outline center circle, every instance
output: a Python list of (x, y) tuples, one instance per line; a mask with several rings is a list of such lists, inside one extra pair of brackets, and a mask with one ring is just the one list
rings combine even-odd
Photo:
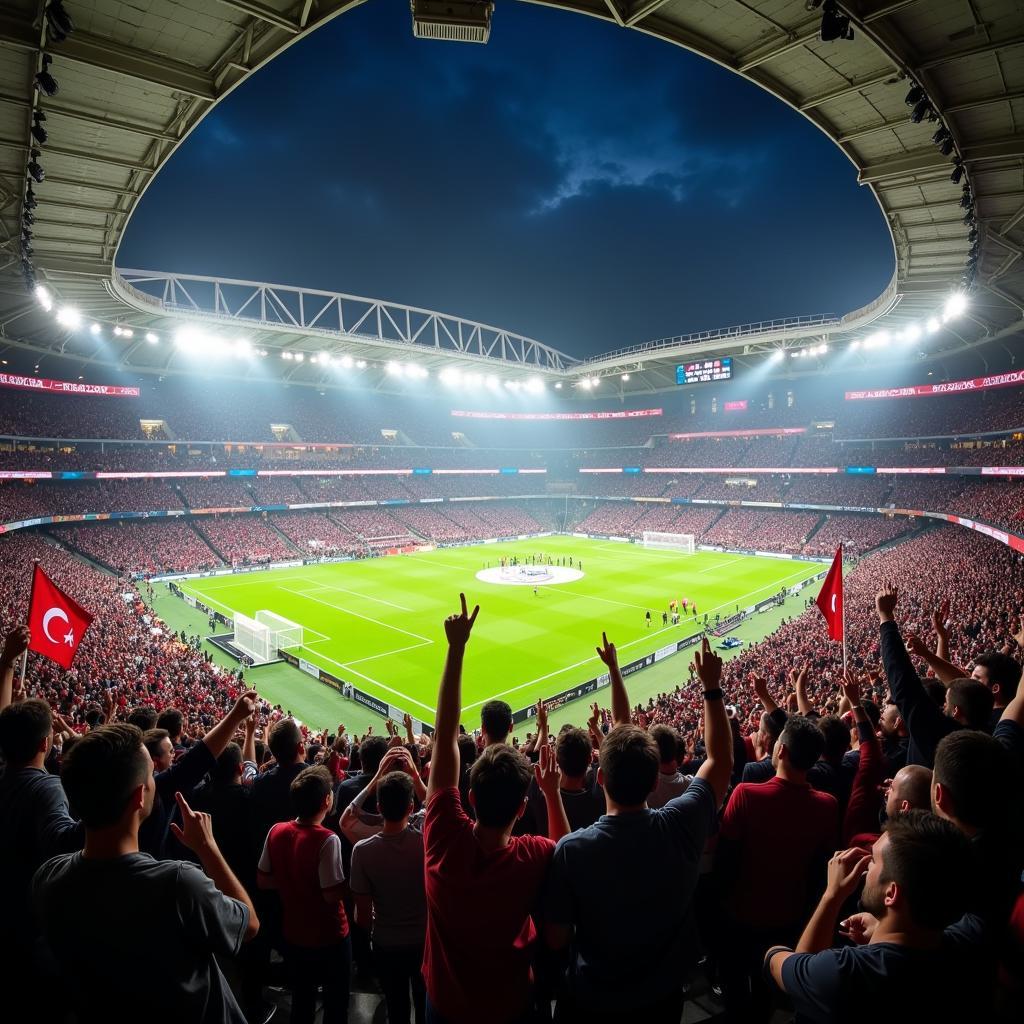
[(484, 569), (476, 572), (476, 578), (485, 583), (510, 586), (539, 586), (574, 582), (582, 578), (584, 574), (578, 569), (559, 566), (520, 565), (518, 566), (498, 566)]

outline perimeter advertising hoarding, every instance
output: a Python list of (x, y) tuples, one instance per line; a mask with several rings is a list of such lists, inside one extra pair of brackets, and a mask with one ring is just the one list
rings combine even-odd
[(530, 413), (451, 410), (451, 417), (494, 420), (537, 421), (561, 421), (622, 419), (661, 416), (664, 411), (660, 408), (637, 410), (622, 410), (580, 413)]

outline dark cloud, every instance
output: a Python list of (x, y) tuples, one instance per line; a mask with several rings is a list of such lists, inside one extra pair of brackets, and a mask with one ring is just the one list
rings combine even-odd
[(581, 355), (666, 335), (782, 315), (844, 311), (875, 297), (892, 273), (891, 243), (871, 193), (857, 189), (853, 168), (813, 125), (750, 83), (678, 48), (589, 19), (530, 5), (500, 5), (488, 47), (414, 40), (404, 0), (379, 0), (345, 15), (291, 49), (237, 90), (191, 136), (148, 192), (131, 224), (118, 261), (122, 264), (338, 289), (447, 311), (525, 333)]

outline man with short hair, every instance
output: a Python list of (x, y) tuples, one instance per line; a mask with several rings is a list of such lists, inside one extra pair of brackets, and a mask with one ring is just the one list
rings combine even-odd
[[(629, 703), (618, 666), (616, 648), (605, 639), (599, 652), (611, 675), (614, 727), (601, 744), (598, 780), (605, 790), (608, 812), (591, 826), (566, 836), (556, 848), (546, 899), (548, 945), (558, 950), (573, 942), (566, 996), (559, 1000), (557, 1021), (567, 1024), (621, 1021), (627, 1014), (646, 1024), (679, 1024), (683, 1001), (681, 971), (685, 966), (690, 906), (699, 876), (700, 861), (731, 779), (733, 740), (720, 686), (722, 663), (705, 638), (694, 662), (704, 691), (704, 717), (707, 757), (687, 789), (657, 810), (647, 804), (657, 789), (665, 752), (650, 733), (629, 723)], [(657, 879), (657, 900), (635, 900), (629, 908), (628, 941), (623, 941), (623, 922), (595, 897), (611, 881), (627, 890), (649, 878)]]
[[(150, 757), (137, 727), (118, 723), (100, 727), (79, 738), (64, 759), (63, 782), (71, 802), (81, 816), (85, 831), (84, 851), (54, 857), (39, 868), (32, 883), (32, 897), (46, 943), (71, 988), (71, 1001), (82, 1022), (136, 1022), (143, 1006), (150, 1017), (166, 1020), (245, 1024), (243, 1016), (216, 962), (215, 955), (233, 956), (258, 932), (259, 922), (246, 890), (232, 873), (215, 842), (208, 815), (193, 811), (179, 793), (176, 800), (184, 824), (171, 826), (176, 837), (197, 855), (203, 870), (186, 861), (157, 861), (139, 849), (139, 826), (152, 809), (157, 792)], [(140, 913), (144, 914), (147, 935), (158, 936), (158, 949), (136, 970), (141, 948)], [(117, 998), (111, 998), (111, 971), (117, 972)]]
[(1022, 665), (1008, 654), (1001, 651), (987, 651), (975, 658), (971, 676), (989, 688), (993, 696), (993, 709), (990, 716), (989, 731), (994, 730), (1006, 708), (1016, 696), (1022, 673)]
[(217, 759), (231, 740), (236, 730), (254, 713), (257, 698), (256, 691), (246, 691), (241, 694), (229, 712), (203, 736), (202, 741), (193, 744), (182, 756), (172, 763), (167, 753), (171, 736), (164, 738), (159, 759), (162, 767), (154, 772), (156, 792), (151, 810), (140, 822), (139, 843), (142, 850), (158, 858), (166, 855), (168, 829), (175, 812), (175, 795), (180, 792), (188, 800), (203, 777), (215, 767)]
[(824, 749), (824, 737), (814, 720), (795, 715), (788, 718), (773, 751), (775, 778), (761, 784), (741, 783), (732, 792), (722, 820), (715, 867), (716, 879), (721, 888), (724, 915), (721, 942), (723, 987), (730, 1020), (747, 1022), (766, 1019), (770, 1009), (769, 993), (761, 981), (760, 963), (764, 948), (773, 942), (793, 942), (812, 899), (817, 895), (827, 861), (836, 844), (839, 831), (838, 803), (832, 795), (812, 789), (807, 777)]
[(423, 814), (414, 816), (416, 789), (422, 787), (408, 752), (401, 748), (385, 761), (390, 769), (402, 762), (403, 769), (389, 771), (376, 781), (377, 804), (382, 821), (378, 834), (356, 842), (352, 856), (351, 886), (354, 897), (356, 924), (372, 933), (372, 944), (378, 975), (385, 999), (389, 1024), (410, 1024), (410, 1007), (414, 1008), (416, 1024), (423, 1024), (425, 1013), (425, 989), (421, 970), (422, 966), (426, 924), (426, 906), (424, 882)]
[(155, 728), (165, 730), (169, 736), (175, 755), (182, 753), (185, 748), (181, 738), (184, 728), (184, 716), (181, 711), (175, 708), (167, 708), (158, 715)]
[(659, 754), (659, 771), (656, 787), (647, 797), (647, 806), (653, 810), (664, 806), (671, 800), (685, 792), (692, 781), (693, 776), (683, 774), (678, 768), (678, 759), (681, 740), (678, 732), (673, 727), (663, 724), (657, 724), (648, 731), (658, 748)]
[(287, 717), (277, 721), (270, 730), (267, 744), (277, 764), (259, 775), (252, 785), (251, 810), (256, 857), (262, 850), (271, 827), (276, 823), (289, 820), (293, 815), (293, 806), (290, 786), (307, 765), (305, 748), (301, 731), (293, 718)]
[(6, 760), (6, 769), (0, 781), (0, 877), (4, 879), (5, 903), (0, 919), (0, 978), (9, 978), (15, 992), (34, 972), (35, 935), (30, 906), (30, 883), (35, 872), (44, 861), (58, 854), (81, 849), (85, 839), (84, 826), (69, 815), (67, 796), (58, 776), (47, 773), (44, 765), (53, 743), (53, 720), (49, 706), (42, 700), (30, 699), (11, 704), (0, 712), (0, 751)]
[(466, 647), (480, 607), (468, 612), (465, 595), (460, 595), (462, 613), (450, 616), (444, 623), (448, 649), (440, 684), (425, 819), (425, 881), (428, 915), (423, 970), (427, 993), (427, 1021), (431, 1024), (477, 1024), (482, 1013), (494, 1024), (524, 1021), (531, 1010), (530, 946), (537, 934), (531, 915), (547, 871), (556, 840), (569, 832), (549, 747), (542, 748), (536, 773), (549, 810), (549, 837), (511, 836), (513, 824), (524, 812), (531, 769), (524, 757), (503, 743), (492, 743), (472, 765), (469, 798), (477, 815), (475, 824), (464, 814), (458, 790), (459, 762), (457, 739), (461, 700), (461, 676)]
[(982, 682), (972, 679), (959, 679), (951, 682), (946, 691), (944, 708), (937, 706), (928, 695), (908, 653), (894, 617), (899, 595), (898, 589), (890, 583), (885, 583), (876, 596), (876, 610), (879, 618), (882, 661), (894, 700), (906, 725), (909, 737), (907, 762), (931, 767), (938, 743), (949, 734), (962, 728), (987, 729), (991, 715), (993, 695)]
[(302, 769), (291, 782), (290, 790), (294, 819), (271, 826), (258, 865), (258, 887), (277, 890), (282, 910), (283, 951), (292, 990), (291, 1021), (295, 1024), (314, 1024), (317, 987), (323, 987), (323, 1024), (346, 1024), (348, 1017), (351, 953), (348, 922), (343, 903), (346, 888), (339, 836), (322, 825), (333, 801), (333, 780), (326, 766), (320, 765)]
[(511, 708), (506, 702), (494, 699), (486, 702), (481, 709), (481, 732), (485, 748), (492, 745), (506, 743), (513, 724)]
[[(829, 861), (827, 886), (795, 949), (777, 946), (766, 952), (765, 967), (778, 987), (792, 1000), (799, 1024), (831, 1024), (863, 1021), (865, 1016), (880, 1024), (903, 1024), (909, 1011), (919, 1020), (931, 1022), (954, 1022), (976, 1018), (978, 992), (973, 984), (960, 984), (952, 979), (973, 977), (963, 955), (970, 952), (967, 934), (956, 923), (964, 908), (964, 887), (960, 884), (974, 869), (967, 842), (958, 830), (929, 812), (912, 810), (891, 820), (867, 857), (859, 848), (839, 852)], [(832, 946), (842, 908), (864, 879), (861, 902), (867, 913), (855, 915), (841, 923), (855, 945)]]

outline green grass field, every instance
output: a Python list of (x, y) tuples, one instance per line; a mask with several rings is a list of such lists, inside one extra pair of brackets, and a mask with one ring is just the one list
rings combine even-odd
[[(459, 591), (482, 607), (466, 657), (462, 702), (467, 722), (487, 699), (500, 696), (516, 710), (602, 673), (594, 648), (604, 629), (618, 646), (623, 664), (699, 630), (692, 617), (675, 626), (662, 627), (661, 614), (672, 598), (696, 601), (700, 613), (727, 615), (822, 571), (816, 563), (707, 552), (686, 555), (613, 542), (555, 536), (531, 541), (448, 549), (358, 562), (306, 566), (263, 573), (182, 581), (181, 589), (221, 612), (251, 615), (264, 608), (304, 625), (306, 646), (295, 654), (426, 722), (433, 722), (437, 683), (444, 652), (443, 619), (458, 608)], [(583, 560), (584, 577), (572, 583), (540, 586), (538, 596), (528, 587), (481, 582), (475, 574), (502, 556), (541, 553)], [(295, 688), (315, 687), (325, 708), (322, 721), (336, 721), (343, 698), (293, 669)], [(649, 608), (655, 621), (648, 630), (644, 615)]]

